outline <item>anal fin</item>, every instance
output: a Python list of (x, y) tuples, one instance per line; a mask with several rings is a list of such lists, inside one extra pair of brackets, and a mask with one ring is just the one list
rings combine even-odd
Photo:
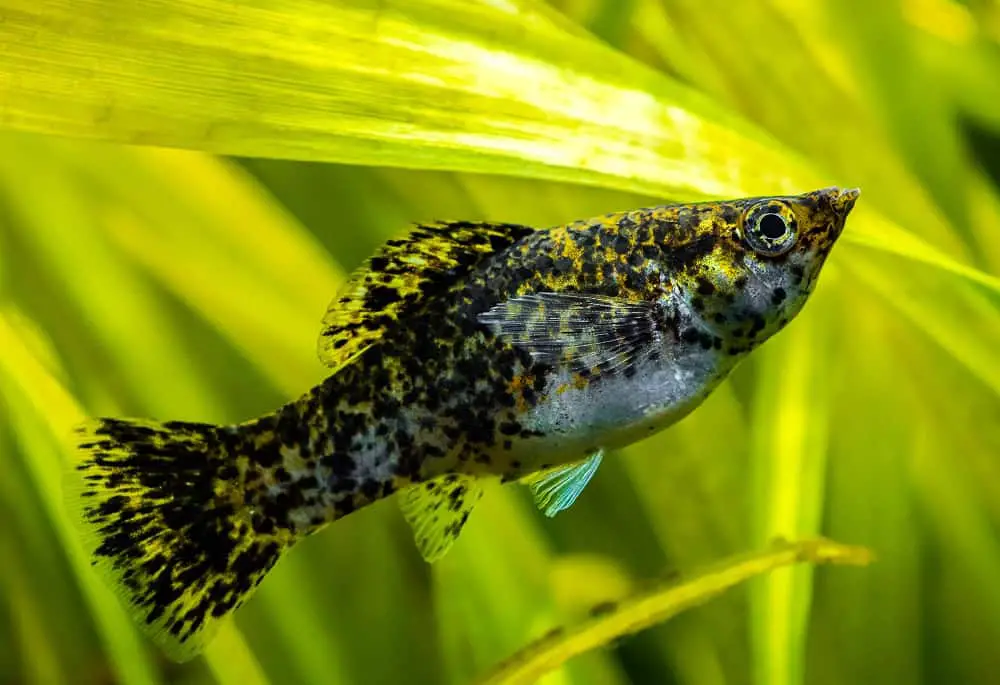
[(400, 505), (405, 518), (413, 530), (416, 543), (421, 555), (427, 562), (432, 563), (443, 557), (460, 534), (471, 512), (482, 496), (482, 487), (474, 477), (456, 474), (448, 474), (410, 487), (400, 494)]
[(553, 517), (558, 513), (572, 506), (598, 469), (603, 457), (603, 452), (599, 450), (585, 460), (552, 468), (525, 477), (520, 480), (531, 489), (536, 505), (547, 517)]

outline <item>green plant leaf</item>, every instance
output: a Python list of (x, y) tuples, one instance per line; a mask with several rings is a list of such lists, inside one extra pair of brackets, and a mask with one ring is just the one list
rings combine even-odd
[[(830, 0), (825, 16), (847, 48), (845, 52), (859, 67), (855, 70), (858, 85), (867, 91), (867, 100), (877, 112), (898, 152), (934, 199), (958, 230), (964, 230), (968, 222), (968, 208), (965, 187), (972, 176), (961, 130), (953, 125), (951, 108), (943, 88), (928, 87), (924, 70), (912, 68), (919, 55), (911, 28), (903, 21), (904, 3), (883, 2), (876, 5), (862, 4), (861, 0)], [(926, 3), (921, 13), (931, 15), (936, 2)]]
[[(303, 231), (300, 224), (270, 206), (252, 178), (235, 165), (196, 153), (121, 148), (104, 150), (101, 162), (87, 165), (87, 176), (106, 186), (115, 202), (135, 213), (131, 216), (123, 212), (105, 225), (110, 241), (212, 324), (286, 394), (299, 393), (322, 377), (323, 370), (316, 360), (315, 344), (322, 315), (343, 276), (314, 238)], [(87, 152), (76, 148), (66, 152), (74, 157)], [(280, 325), (266, 326), (266, 321), (280, 321)]]
[[(831, 364), (828, 349), (833, 339), (830, 333), (830, 307), (825, 300), (837, 294), (832, 274), (825, 274), (825, 289), (815, 294), (809, 304), (808, 316), (802, 315), (786, 332), (762, 348), (755, 359), (757, 379), (752, 408), (751, 463), (753, 538), (758, 544), (769, 539), (806, 537), (820, 534), (828, 444)], [(755, 682), (761, 685), (797, 685), (804, 682), (806, 645), (813, 586), (813, 568), (807, 567), (781, 569), (751, 584), (751, 639), (753, 643)]]
[[(723, 685), (767, 679), (823, 684), (994, 682), (1000, 637), (997, 528), (1000, 523), (1000, 366), (1000, 231), (997, 0), (899, 0), (866, 13), (857, 0), (551, 0), (15, 0), (0, 0), (0, 128), (0, 187), (0, 553), (19, 557), (0, 577), (0, 624), (0, 681), (138, 682), (462, 683), (536, 636), (629, 594), (607, 569), (635, 579), (665, 568), (699, 568), (771, 537), (820, 534), (877, 549), (882, 562), (862, 573), (787, 567), (606, 649), (593, 650), (546, 673), (544, 683), (571, 685), (650, 679), (686, 685)], [(367, 508), (296, 546), (205, 656), (178, 669), (159, 661), (76, 553), (51, 486), (68, 453), (57, 433), (66, 397), (89, 411), (236, 421), (273, 408), (326, 374), (313, 353), (319, 318), (346, 272), (415, 220), (508, 220), (544, 226), (620, 209), (682, 199), (803, 190), (834, 183), (862, 186), (863, 194), (805, 312), (733, 374), (696, 412), (666, 432), (613, 454), (566, 518), (545, 521), (516, 487), (488, 495), (445, 565), (429, 568), (420, 560), (393, 501)], [(791, 433), (777, 418), (807, 407)], [(826, 432), (825, 465), (813, 448)], [(215, 160), (203, 151), (244, 156), (239, 160)]]
[[(562, 23), (533, 3), (502, 4), (459, 0), (354, 0), (332, 4), (315, 0), (255, 0), (237, 7), (225, 0), (181, 0), (165, 5), (149, 1), (123, 6), (114, 0), (17, 1), (0, 24), (0, 42), (11, 47), (0, 55), (0, 72), (18, 75), (0, 82), (0, 123), (17, 129), (131, 143), (189, 148), (232, 155), (291, 158), (509, 174), (598, 185), (662, 196), (708, 197), (796, 192), (830, 183), (830, 175), (695, 91), (650, 70)], [(938, 264), (1000, 291), (1000, 281), (938, 254), (901, 246), (871, 230), (865, 244)], [(863, 224), (846, 239), (866, 238)]]
[(0, 122), (18, 129), (141, 144), (183, 147), (228, 154), (512, 173), (605, 184), (626, 181), (629, 187), (703, 194), (732, 192), (735, 187), (790, 188), (789, 164), (774, 145), (693, 91), (678, 86), (586, 36), (561, 29), (526, 3), (516, 5), (458, 0), (354, 0), (332, 3), (315, 0), (256, 0), (236, 6), (224, 0), (181, 0), (174, 3), (48, 0), (35, 4), (18, 0), (0, 25), (0, 42), (10, 47), (0, 57), (0, 72), (19, 75), (0, 82)]
[[(491, 488), (468, 522), (462, 545), (456, 545), (433, 569), (437, 610), (443, 619), (442, 642), (451, 683), (466, 684), (489, 665), (534, 636), (543, 634), (558, 624), (561, 618), (553, 601), (548, 574), (554, 557), (545, 543), (541, 517), (529, 502), (515, 496), (510, 488)], [(556, 669), (541, 683), (589, 685), (624, 683), (625, 679), (618, 666), (605, 654), (591, 654), (584, 664), (569, 664), (564, 668)], [(470, 642), (470, 635), (478, 635), (479, 639)]]
[(573, 657), (606, 644), (625, 635), (634, 633), (663, 621), (690, 607), (695, 606), (746, 580), (795, 563), (832, 563), (865, 565), (871, 562), (871, 553), (863, 548), (845, 546), (821, 539), (792, 543), (780, 542), (763, 551), (730, 559), (683, 582), (665, 581), (651, 589), (628, 598), (607, 611), (578, 625), (560, 630), (529, 645), (500, 664), (478, 681), (480, 685), (511, 685), (529, 683)]
[[(123, 681), (140, 684), (160, 682), (128, 614), (106, 586), (93, 573), (64, 511), (60, 481), (64, 471), (70, 467), (72, 428), (87, 416), (76, 402), (38, 360), (20, 330), (18, 313), (3, 312), (0, 316), (0, 347), (5, 351), (0, 357), (0, 381), (5, 395), (15, 399), (20, 437), (26, 441), (25, 449), (35, 457), (28, 463), (35, 468), (36, 486), (45, 496), (48, 509), (85, 596), (97, 620), (112, 661)], [(220, 684), (266, 685), (268, 680), (260, 671), (231, 621), (226, 627), (221, 641), (210, 646), (205, 655)]]
[[(257, 399), (257, 412), (270, 411), (281, 399), (293, 397), (319, 382), (327, 372), (316, 357), (315, 344), (322, 315), (342, 275), (317, 240), (291, 218), (274, 207), (256, 182), (235, 164), (192, 152), (118, 148), (93, 149), (75, 144), (64, 144), (60, 154), (82, 173), (88, 184), (101, 188), (116, 211), (104, 226), (108, 241), (163, 288), (205, 321), (279, 391), (271, 406)], [(296, 547), (268, 578), (259, 595), (237, 615), (251, 646), (272, 643), (287, 644), (284, 650), (261, 650), (261, 665), (272, 680), (293, 672), (309, 683), (341, 673), (348, 680), (366, 677), (392, 682), (419, 671), (414, 663), (377, 659), (378, 650), (394, 641), (413, 644), (412, 634), (423, 634), (430, 643), (429, 616), (417, 578), (398, 573), (413, 545), (407, 538), (402, 545), (391, 532), (399, 512), (389, 505), (365, 512)], [(376, 611), (409, 606), (410, 622), (396, 620), (382, 628), (382, 641), (377, 644), (351, 628), (357, 617)], [(301, 639), (303, 629), (336, 638), (342, 648), (317, 650), (314, 643)], [(329, 594), (323, 568), (338, 568), (343, 591)], [(366, 519), (379, 533), (352, 534)], [(436, 666), (433, 660), (423, 659), (420, 666), (431, 677)], [(247, 418), (228, 414), (229, 421)], [(379, 577), (369, 569), (384, 569)]]
[[(672, 568), (696, 568), (752, 547), (746, 517), (733, 514), (744, 510), (747, 497), (749, 425), (743, 416), (743, 407), (731, 381), (725, 382), (705, 402), (699, 410), (665, 432), (623, 450), (623, 466), (632, 484), (641, 515), (634, 513), (616, 521), (618, 526), (629, 527), (628, 521), (640, 516), (649, 521), (657, 547), (663, 550)], [(732, 594), (670, 622), (656, 631), (657, 645), (685, 682), (724, 682), (744, 678), (752, 666), (752, 653), (746, 642), (746, 630), (732, 631), (729, 626), (748, 624), (748, 612), (744, 596)], [(605, 509), (618, 509), (621, 505), (616, 500), (605, 504)]]
[(43, 598), (40, 593), (32, 592), (27, 576), (29, 572), (23, 559), (19, 559), (13, 545), (5, 537), (0, 537), (0, 553), (6, 561), (0, 569), (0, 587), (10, 600), (10, 619), (14, 629), (13, 649), (19, 653), (26, 681), (62, 685), (72, 683), (63, 669), (63, 662), (57, 649), (56, 641), (48, 639), (46, 631), (51, 628), (44, 623), (45, 612), (38, 605)]
[[(893, 402), (887, 402), (885, 389), (910, 376), (906, 369), (924, 368), (927, 363), (959, 366), (936, 355), (921, 358), (908, 352), (915, 346), (934, 352), (933, 343), (914, 335), (911, 327), (882, 302), (872, 302), (866, 284), (843, 275), (838, 279), (839, 295), (829, 312), (851, 322), (851, 336), (835, 336), (826, 344), (827, 383), (815, 391), (826, 395), (829, 426), (823, 513), (824, 534), (837, 538), (854, 540), (878, 552), (879, 562), (862, 574), (845, 574), (816, 570), (804, 682), (819, 685), (859, 682), (935, 682), (935, 678), (923, 671), (928, 662), (911, 656), (923, 649), (923, 629), (936, 621), (920, 618), (931, 610), (928, 598), (932, 593), (921, 590), (929, 582), (926, 551), (930, 545), (910, 487), (914, 446), (920, 439), (914, 430), (924, 422), (913, 410), (911, 399), (919, 394), (936, 395), (939, 387), (926, 376), (919, 376), (920, 393), (908, 385)], [(853, 597), (850, 608), (844, 605), (846, 597)]]
[(111, 593), (92, 572), (63, 509), (60, 482), (61, 474), (71, 465), (67, 457), (71, 427), (83, 417), (82, 412), (35, 356), (29, 343), (25, 342), (18, 322), (21, 318), (19, 313), (6, 310), (0, 313), (0, 348), (5, 351), (0, 357), (0, 387), (5, 398), (10, 398), (8, 409), (23, 451), (32, 457), (28, 462), (35, 488), (39, 491), (68, 560), (74, 570), (82, 592), (96, 622), (113, 668), (123, 681), (140, 685), (155, 685), (160, 681), (131, 624), (131, 620)]
[[(194, 413), (207, 417), (214, 404), (211, 389), (204, 386), (191, 359), (174, 353), (184, 345), (163, 310), (162, 301), (129, 261), (122, 258), (105, 236), (105, 226), (110, 218), (102, 203), (71, 166), (64, 164), (60, 153), (69, 149), (65, 141), (4, 133), (0, 137), (3, 153), (0, 157), (0, 184), (9, 190), (8, 206), (22, 240), (39, 261), (42, 269), (56, 280), (58, 295), (84, 322), (81, 328), (112, 354), (107, 376), (140, 387), (161, 373), (164, 358), (175, 358), (173, 372), (158, 380), (158, 392), (148, 394), (148, 409), (160, 413), (165, 407), (160, 398), (174, 396)], [(73, 251), (63, 249), (68, 244), (75, 246)]]

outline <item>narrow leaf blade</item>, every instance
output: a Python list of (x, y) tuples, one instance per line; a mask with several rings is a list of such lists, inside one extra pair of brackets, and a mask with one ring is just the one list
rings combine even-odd
[(639, 631), (671, 617), (690, 607), (695, 606), (742, 582), (781, 567), (804, 562), (864, 565), (870, 562), (871, 554), (865, 548), (849, 547), (821, 539), (793, 543), (779, 543), (767, 550), (730, 559), (680, 584), (668, 581), (619, 603), (615, 609), (570, 628), (556, 632), (529, 645), (499, 665), (478, 681), (480, 685), (511, 685), (531, 682), (573, 657), (606, 644), (619, 637)]

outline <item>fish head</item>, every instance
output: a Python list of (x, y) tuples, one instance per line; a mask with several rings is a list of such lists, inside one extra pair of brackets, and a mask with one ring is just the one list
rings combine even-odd
[(720, 204), (712, 223), (715, 243), (710, 253), (696, 265), (686, 284), (692, 308), (727, 345), (726, 349), (742, 352), (749, 351), (782, 328), (801, 310), (814, 288), (825, 261), (844, 229), (846, 220), (860, 194), (859, 190), (832, 187), (792, 196), (758, 197)]

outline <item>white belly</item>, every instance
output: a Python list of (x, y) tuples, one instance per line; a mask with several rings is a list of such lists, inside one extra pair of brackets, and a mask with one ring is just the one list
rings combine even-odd
[(620, 373), (592, 382), (581, 388), (574, 387), (569, 370), (552, 375), (545, 390), (546, 399), (525, 413), (521, 419), (522, 425), (544, 436), (524, 441), (522, 458), (557, 463), (592, 453), (600, 448), (611, 449), (632, 443), (676, 422), (693, 410), (726, 375), (732, 366), (718, 351), (699, 349), (688, 350), (677, 357), (642, 363), (630, 378)]

